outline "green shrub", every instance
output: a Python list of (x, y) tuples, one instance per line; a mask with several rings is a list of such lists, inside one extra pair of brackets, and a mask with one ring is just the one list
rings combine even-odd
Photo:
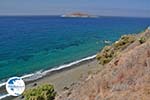
[(145, 41), (146, 43), (146, 38), (145, 37), (141, 37), (139, 40), (139, 41), (142, 45)]
[(52, 85), (47, 84), (42, 86), (41, 86), (31, 89), (28, 90), (23, 93), (23, 95), (25, 98), (25, 100), (54, 100), (56, 95), (56, 91), (55, 93), (54, 88)]
[(134, 42), (136, 40), (135, 36), (129, 35), (125, 35), (123, 36), (119, 39), (120, 40), (115, 43), (112, 45), (116, 48), (114, 49), (122, 49)]
[(101, 53), (97, 54), (96, 58), (100, 61), (98, 62), (103, 65), (111, 61), (114, 56), (114, 51), (112, 47), (111, 46), (108, 46), (104, 47), (104, 48)]
[(131, 35), (125, 35), (120, 38), (120, 39), (110, 46), (105, 46), (101, 52), (97, 54), (97, 56), (96, 57), (99, 62), (99, 63), (103, 65), (108, 63), (116, 56), (120, 53), (120, 51), (124, 50), (125, 48), (136, 40), (135, 36)]

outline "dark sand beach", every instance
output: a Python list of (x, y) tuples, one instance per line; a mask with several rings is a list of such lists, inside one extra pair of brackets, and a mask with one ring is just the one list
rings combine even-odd
[[(54, 85), (55, 89), (57, 93), (61, 92), (67, 87), (68, 89), (71, 85), (76, 84), (80, 81), (85, 80), (87, 77), (88, 79), (89, 74), (95, 73), (100, 70), (101, 70), (102, 66), (98, 64), (97, 60), (94, 58), (95, 59), (88, 60), (77, 64), (70, 67), (66, 68), (56, 71), (49, 73), (44, 77), (43, 77), (40, 79), (33, 81), (27, 82), (26, 85), (26, 89), (35, 88), (33, 87), (39, 86), (45, 84), (50, 84)], [(15, 98), (13, 97), (8, 97), (4, 99), (7, 100), (5, 99), (9, 100), (13, 100), (12, 99), (16, 100), (20, 100), (22, 98), (20, 97)]]

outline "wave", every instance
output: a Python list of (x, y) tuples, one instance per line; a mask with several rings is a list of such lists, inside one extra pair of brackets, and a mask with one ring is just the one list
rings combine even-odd
[[(38, 79), (42, 77), (47, 75), (47, 74), (51, 72), (60, 70), (66, 68), (67, 68), (80, 63), (88, 60), (94, 59), (96, 56), (97, 55), (92, 55), (94, 56), (90, 56), (76, 61), (72, 62), (68, 64), (60, 65), (62, 66), (55, 67), (51, 69), (43, 71), (41, 70), (37, 72), (25, 75), (24, 74), (21, 78), (25, 81), (33, 81)], [(0, 96), (0, 99), (5, 98), (11, 95), (7, 94), (6, 95)], [(0, 86), (1, 87), (5, 85), (7, 83), (5, 82), (3, 83), (1, 83)]]
[(0, 95), (0, 100), (5, 98), (11, 95), (9, 94), (5, 94), (1, 96)]
[(82, 62), (85, 61), (92, 59), (93, 59), (97, 56), (96, 55), (92, 55), (94, 56), (91, 56), (84, 58), (80, 60), (75, 61), (68, 64), (65, 64), (55, 68), (53, 68), (49, 70), (44, 71), (43, 73), (44, 75), (50, 72), (60, 70), (64, 68), (70, 67), (77, 64)]
[(52, 68), (48, 70), (43, 71), (41, 70), (37, 72), (30, 74), (25, 75), (20, 78), (24, 79), (24, 81), (31, 81), (36, 80), (42, 77), (47, 75), (48, 73), (60, 70), (66, 68), (67, 68), (80, 63), (88, 60), (93, 59), (97, 56), (95, 55), (91, 56), (75, 61), (68, 64), (66, 64)]

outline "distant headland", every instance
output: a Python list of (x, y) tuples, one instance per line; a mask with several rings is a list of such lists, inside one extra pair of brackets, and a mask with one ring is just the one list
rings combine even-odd
[(79, 18), (77, 17), (84, 18), (95, 18), (99, 17), (99, 16), (87, 14), (87, 13), (76, 12), (74, 13), (73, 13), (61, 15), (61, 17), (76, 17)]

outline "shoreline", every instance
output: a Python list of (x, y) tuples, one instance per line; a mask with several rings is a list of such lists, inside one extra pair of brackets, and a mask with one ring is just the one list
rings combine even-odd
[[(34, 83), (42, 84), (43, 82), (44, 79), (44, 83), (50, 83), (45, 81), (46, 78), (46, 80), (50, 78), (51, 81), (51, 77), (53, 78), (60, 75), (65, 74), (64, 72), (69, 72), (77, 69), (81, 69), (83, 70), (84, 69), (88, 70), (86, 68), (86, 66), (89, 67), (88, 65), (93, 62), (95, 63), (96, 59), (95, 60), (96, 55), (95, 55), (88, 57), (72, 62), (71, 63), (62, 65), (56, 68), (53, 68), (49, 70), (44, 71), (41, 73), (40, 71), (38, 74), (43, 76), (39, 77), (38, 75), (38, 78), (33, 80), (31, 78), (31, 80), (26, 77), (22, 80), (25, 80), (25, 83), (27, 88), (29, 87), (33, 87)], [(8, 99), (6, 100), (11, 100), (15, 97), (8, 96), (7, 94), (5, 94), (3, 99), (2, 100)], [(5, 85), (3, 86), (1, 86), (0, 89), (0, 93), (3, 93), (5, 90), (5, 93), (7, 93), (5, 89)], [(32, 77), (34, 74), (35, 76), (37, 75), (33, 73), (33, 74), (28, 74), (24, 76), (27, 76)], [(77, 81), (79, 80), (74, 79)], [(56, 82), (57, 84), (59, 83), (57, 82)], [(58, 89), (59, 91), (61, 90), (59, 89)], [(82, 68), (80, 67), (83, 67), (83, 69)], [(87, 73), (87, 71), (85, 72)], [(23, 75), (22, 77), (24, 77)], [(55, 79), (54, 81), (56, 81)], [(90, 69), (89, 70), (90, 72)]]
[[(79, 64), (85, 61), (93, 59), (97, 56), (95, 55), (91, 55), (93, 56), (88, 56), (78, 60), (70, 62), (71, 63), (62, 64), (64, 65), (57, 66), (53, 68), (42, 71), (42, 69), (33, 73), (27, 74), (20, 76), (23, 80), (29, 82), (29, 81), (33, 81), (41, 78), (45, 76), (49, 73), (57, 71), (64, 69), (68, 67), (71, 67), (77, 64)], [(4, 85), (5, 87), (6, 82), (7, 81), (0, 83), (0, 87), (1, 89)]]
[[(82, 80), (86, 79), (89, 75), (91, 73), (95, 73), (100, 70), (101, 70), (101, 68), (96, 59), (90, 59), (92, 60), (88, 60), (79, 64), (75, 65), (71, 67), (66, 68), (52, 73), (47, 74), (46, 76), (42, 78), (31, 82), (26, 85), (26, 89), (34, 88), (35, 87), (45, 84), (50, 84), (54, 85), (55, 90), (58, 94), (63, 91), (65, 87), (69, 87), (73, 85), (74, 84), (76, 84)], [(22, 100), (20, 95), (20, 97), (17, 97), (15, 98), (10, 96), (4, 99), (1, 100)], [(36, 86), (33, 85), (36, 84)]]

